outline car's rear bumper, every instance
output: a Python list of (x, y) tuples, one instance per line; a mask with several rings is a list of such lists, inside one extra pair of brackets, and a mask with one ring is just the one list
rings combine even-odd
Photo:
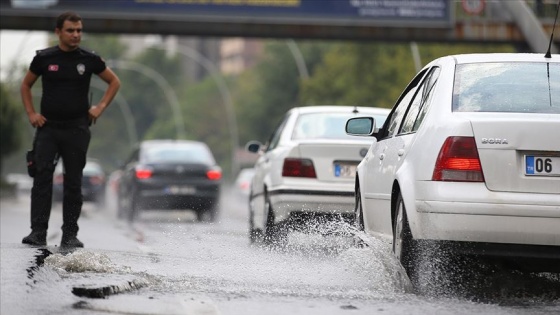
[(403, 194), (413, 236), (418, 239), (427, 239), (472, 242), (556, 246), (560, 246), (560, 195), (551, 194), (493, 192), (488, 190), (483, 183), (448, 183), (427, 181), (417, 182), (414, 193)]
[(326, 191), (308, 190), (282, 189), (268, 192), (269, 196), (274, 212), (276, 221), (281, 221), (289, 218), (291, 213), (324, 213), (328, 214), (343, 213), (353, 213), (355, 200), (354, 197), (354, 192), (344, 191)]
[(144, 209), (207, 209), (216, 205), (220, 196), (220, 184), (210, 185), (198, 186), (190, 185), (188, 190), (172, 189), (165, 187), (152, 186), (144, 185), (137, 188), (136, 201), (139, 208)]
[(558, 246), (560, 252), (560, 235), (559, 231), (560, 223), (560, 218), (505, 216), (475, 215), (467, 214), (417, 213), (414, 221), (410, 220), (411, 228), (414, 238), (419, 239), (446, 240), (453, 241), (476, 242), (483, 242), (512, 244), (541, 245)]
[(162, 196), (158, 198), (146, 197), (138, 198), (137, 203), (139, 209), (162, 210), (176, 210), (185, 209), (202, 210), (214, 208), (217, 206), (218, 200), (218, 196), (207, 196), (203, 197), (199, 196), (168, 196)]

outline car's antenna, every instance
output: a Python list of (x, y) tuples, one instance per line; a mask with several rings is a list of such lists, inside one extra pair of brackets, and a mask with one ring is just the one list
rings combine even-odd
[(355, 105), (354, 108), (352, 112), (355, 114), (359, 112), (358, 109), (357, 105), (356, 107)]
[(558, 16), (558, 12), (560, 11), (560, 0), (558, 2), (556, 15), (555, 18), (551, 34), (551, 38), (550, 39), (548, 49), (545, 55), (545, 58), (551, 58), (551, 46), (552, 46), (554, 30), (555, 28)]

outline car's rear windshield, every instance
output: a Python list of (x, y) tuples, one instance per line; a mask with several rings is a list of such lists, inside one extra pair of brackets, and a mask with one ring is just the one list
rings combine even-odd
[(201, 145), (166, 145), (162, 146), (147, 147), (142, 157), (145, 162), (150, 163), (154, 162), (163, 163), (195, 163), (214, 164), (214, 158), (206, 147)]
[(347, 135), (345, 131), (346, 123), (348, 119), (359, 116), (371, 116), (375, 118), (376, 126), (382, 126), (386, 118), (386, 115), (373, 115), (366, 113), (353, 114), (351, 113), (310, 113), (308, 114), (303, 114), (298, 117), (292, 136), (293, 140), (310, 139), (356, 139), (356, 137)]
[(498, 62), (496, 63), (485, 63), (463, 64), (456, 67), (453, 97), (453, 110), (461, 112), (496, 112), (529, 113), (547, 113), (560, 114), (560, 63), (512, 62)]
[(83, 170), (83, 172), (85, 175), (90, 174), (102, 174), (103, 172), (103, 171), (100, 165), (94, 162), (87, 162)]

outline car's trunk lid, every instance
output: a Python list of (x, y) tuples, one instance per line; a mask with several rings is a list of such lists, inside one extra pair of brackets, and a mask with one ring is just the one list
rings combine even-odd
[(470, 118), (480, 158), (486, 184), (490, 191), (560, 194), (560, 115), (539, 114), (486, 113), (477, 117)]
[(318, 180), (322, 181), (337, 182), (354, 182), (355, 176), (356, 168), (367, 152), (372, 141), (354, 141), (350, 140), (345, 143), (339, 142), (331, 142), (323, 141), (304, 142), (300, 143), (298, 148), (300, 153), (301, 158), (307, 158), (312, 160)]
[(162, 164), (151, 164), (153, 171), (153, 178), (164, 178), (181, 180), (189, 179), (202, 178), (206, 178), (206, 173), (208, 169), (207, 165), (202, 164), (190, 163), (166, 163)]

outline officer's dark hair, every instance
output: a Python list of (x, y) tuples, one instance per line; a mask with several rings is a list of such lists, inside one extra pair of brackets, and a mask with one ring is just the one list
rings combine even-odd
[(68, 11), (61, 14), (57, 17), (56, 24), (56, 28), (58, 29), (62, 29), (65, 21), (77, 22), (82, 21), (82, 19), (77, 13), (70, 11)]

